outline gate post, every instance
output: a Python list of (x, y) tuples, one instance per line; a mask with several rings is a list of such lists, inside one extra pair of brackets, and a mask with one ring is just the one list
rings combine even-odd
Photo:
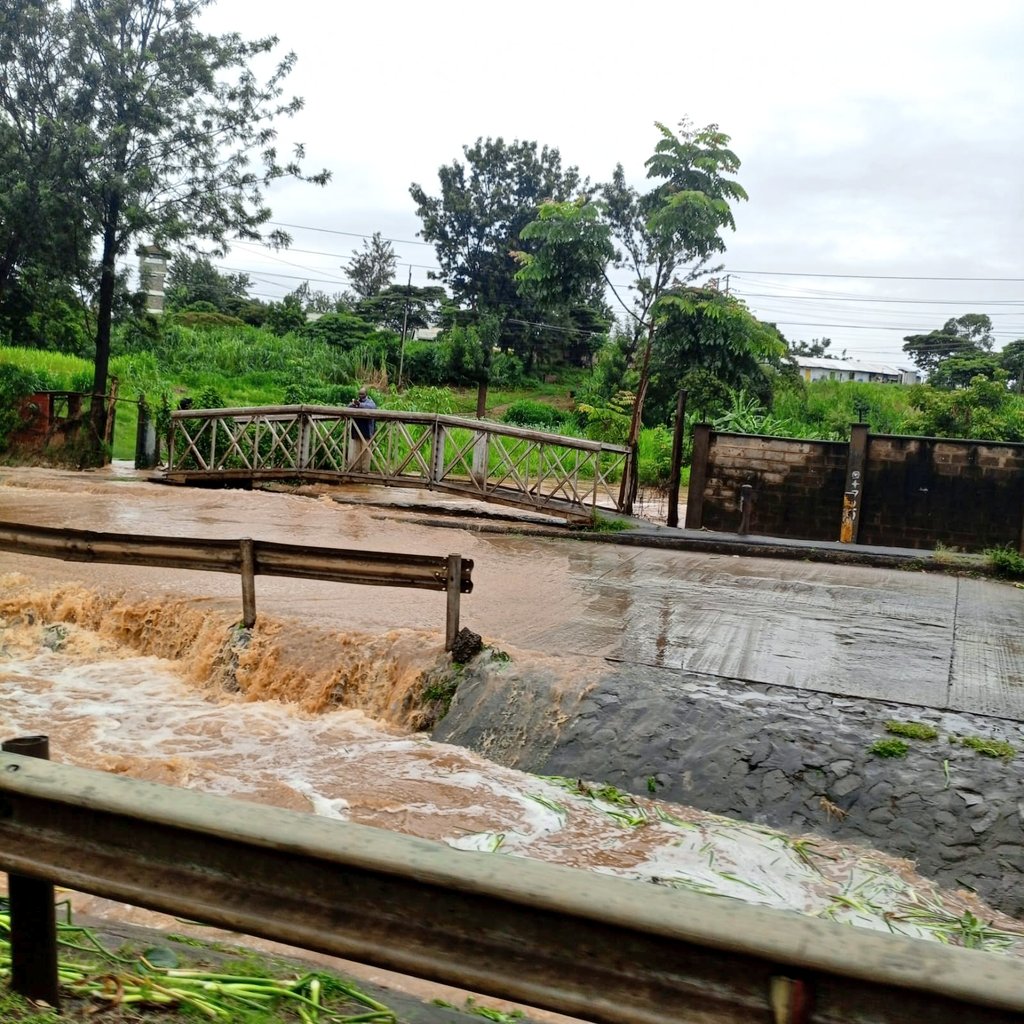
[(696, 424), (694, 429), (692, 458), (687, 500), (685, 529), (702, 529), (703, 500), (707, 473), (707, 463), (709, 454), (711, 427), (706, 423)]
[[(37, 1001), (41, 1000), (58, 1010), (60, 1005), (56, 929), (55, 893), (53, 883), (15, 874), (8, 874), (8, 890), (11, 927), (11, 989), (28, 999)], [(47, 736), (27, 736), (11, 739), (0, 744), (1, 751), (49, 760), (49, 742)]]
[(860, 515), (863, 491), (863, 479), (869, 428), (867, 424), (856, 423), (851, 426), (851, 437), (848, 453), (846, 483), (843, 498), (839, 540), (843, 543), (857, 543), (859, 532)]

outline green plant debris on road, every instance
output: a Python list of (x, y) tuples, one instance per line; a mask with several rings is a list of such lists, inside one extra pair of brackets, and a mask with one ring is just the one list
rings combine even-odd
[(887, 758), (900, 758), (905, 757), (909, 750), (908, 744), (904, 741), (900, 739), (879, 739), (872, 744), (868, 749), (870, 753), (878, 757)]
[(886, 731), (899, 736), (916, 739), (929, 740), (937, 738), (939, 732), (934, 727), (925, 723), (913, 721), (907, 722), (895, 720), (890, 720), (885, 723)]
[[(6, 1024), (66, 1024), (75, 1020), (138, 1021), (140, 1011), (160, 1012), (160, 1020), (170, 1024), (201, 1019), (241, 1024), (395, 1024), (396, 1013), (350, 981), (324, 972), (306, 972), (291, 978), (276, 976), (267, 964), (255, 957), (224, 961), (214, 970), (202, 954), (214, 951), (211, 945), (189, 942), (191, 965), (182, 965), (178, 953), (167, 945), (116, 953), (107, 949), (92, 930), (62, 921), (56, 926), (59, 952), (58, 977), (64, 1007), (59, 1015), (12, 994), (0, 994), (0, 1018)], [(10, 912), (0, 901), (0, 984), (10, 984), (12, 959)]]

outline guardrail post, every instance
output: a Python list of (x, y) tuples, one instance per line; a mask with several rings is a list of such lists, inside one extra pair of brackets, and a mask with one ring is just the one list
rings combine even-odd
[(254, 577), (255, 573), (255, 560), (254, 541), (250, 538), (244, 538), (239, 541), (241, 560), (241, 577), (243, 612), (243, 624), (245, 628), (250, 629), (254, 626), (256, 618), (255, 589)]
[(445, 647), (446, 652), (451, 650), (460, 627), (460, 606), (462, 563), (462, 557), (457, 554), (449, 554), (447, 562), (446, 588), (447, 594), (447, 605)]
[[(28, 999), (45, 1002), (56, 1009), (60, 1006), (56, 933), (55, 892), (53, 883), (15, 874), (8, 874), (8, 888), (11, 928), (11, 989)], [(11, 739), (0, 744), (0, 751), (49, 760), (49, 742), (47, 736), (28, 736)]]

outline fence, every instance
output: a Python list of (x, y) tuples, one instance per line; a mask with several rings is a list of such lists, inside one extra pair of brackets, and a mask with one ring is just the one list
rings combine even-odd
[[(349, 481), (430, 488), (581, 520), (590, 519), (598, 508), (621, 512), (619, 486), (629, 453), (624, 447), (475, 420), (422, 413), (307, 406), (284, 406), (205, 410), (180, 410), (173, 413), (167, 480), (180, 483), (277, 479)], [(372, 422), (376, 428), (365, 441), (358, 425)]]
[[(878, 933), (788, 913), (502, 855), (456, 851), (442, 844), (293, 812), (4, 753), (0, 760), (0, 867), (15, 878), (41, 881), (572, 1015), (601, 1024), (663, 1024), (667, 1022), (812, 1024), (883, 1024), (896, 1021), (1008, 1024), (1024, 1014), (1024, 965), (1009, 958)], [(13, 943), (24, 948), (46, 906), (13, 922)]]
[(163, 537), (159, 538), (144, 535), (114, 534), (0, 523), (0, 550), (68, 560), (225, 572), (241, 575), (244, 626), (251, 629), (256, 619), (254, 575), (286, 576), (354, 584), (401, 587), (447, 591), (446, 650), (450, 650), (460, 623), (460, 594), (472, 592), (472, 561), (454, 553), (444, 557), (283, 544), (249, 539), (229, 540)]
[(1008, 545), (1024, 552), (1024, 444), (868, 434), (866, 425), (855, 424), (848, 443), (719, 433), (702, 424), (695, 429), (686, 523), (687, 528), (734, 531), (741, 522), (740, 500), (744, 487), (750, 487), (749, 532), (770, 536), (914, 548), (934, 548), (938, 543), (968, 551)]

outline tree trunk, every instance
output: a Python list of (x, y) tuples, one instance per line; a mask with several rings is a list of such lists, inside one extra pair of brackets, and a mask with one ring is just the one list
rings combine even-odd
[(106, 407), (105, 400), (108, 374), (113, 303), (116, 279), (116, 239), (119, 216), (120, 196), (115, 193), (108, 200), (104, 229), (98, 302), (95, 363), (91, 415), (93, 453), (98, 463), (103, 464), (106, 460), (103, 445), (106, 423)]
[(487, 377), (483, 377), (478, 384), (478, 389), (476, 411), (476, 418), (481, 419), (485, 416), (488, 390), (488, 381)]
[(636, 454), (642, 421), (642, 412), (649, 381), (649, 370), (655, 329), (653, 319), (649, 322), (648, 335), (643, 355), (638, 386), (633, 408), (627, 443), (631, 453), (626, 462), (626, 467), (620, 487), (620, 508), (627, 515), (632, 514), (633, 501), (637, 488), (637, 475), (638, 471)]

